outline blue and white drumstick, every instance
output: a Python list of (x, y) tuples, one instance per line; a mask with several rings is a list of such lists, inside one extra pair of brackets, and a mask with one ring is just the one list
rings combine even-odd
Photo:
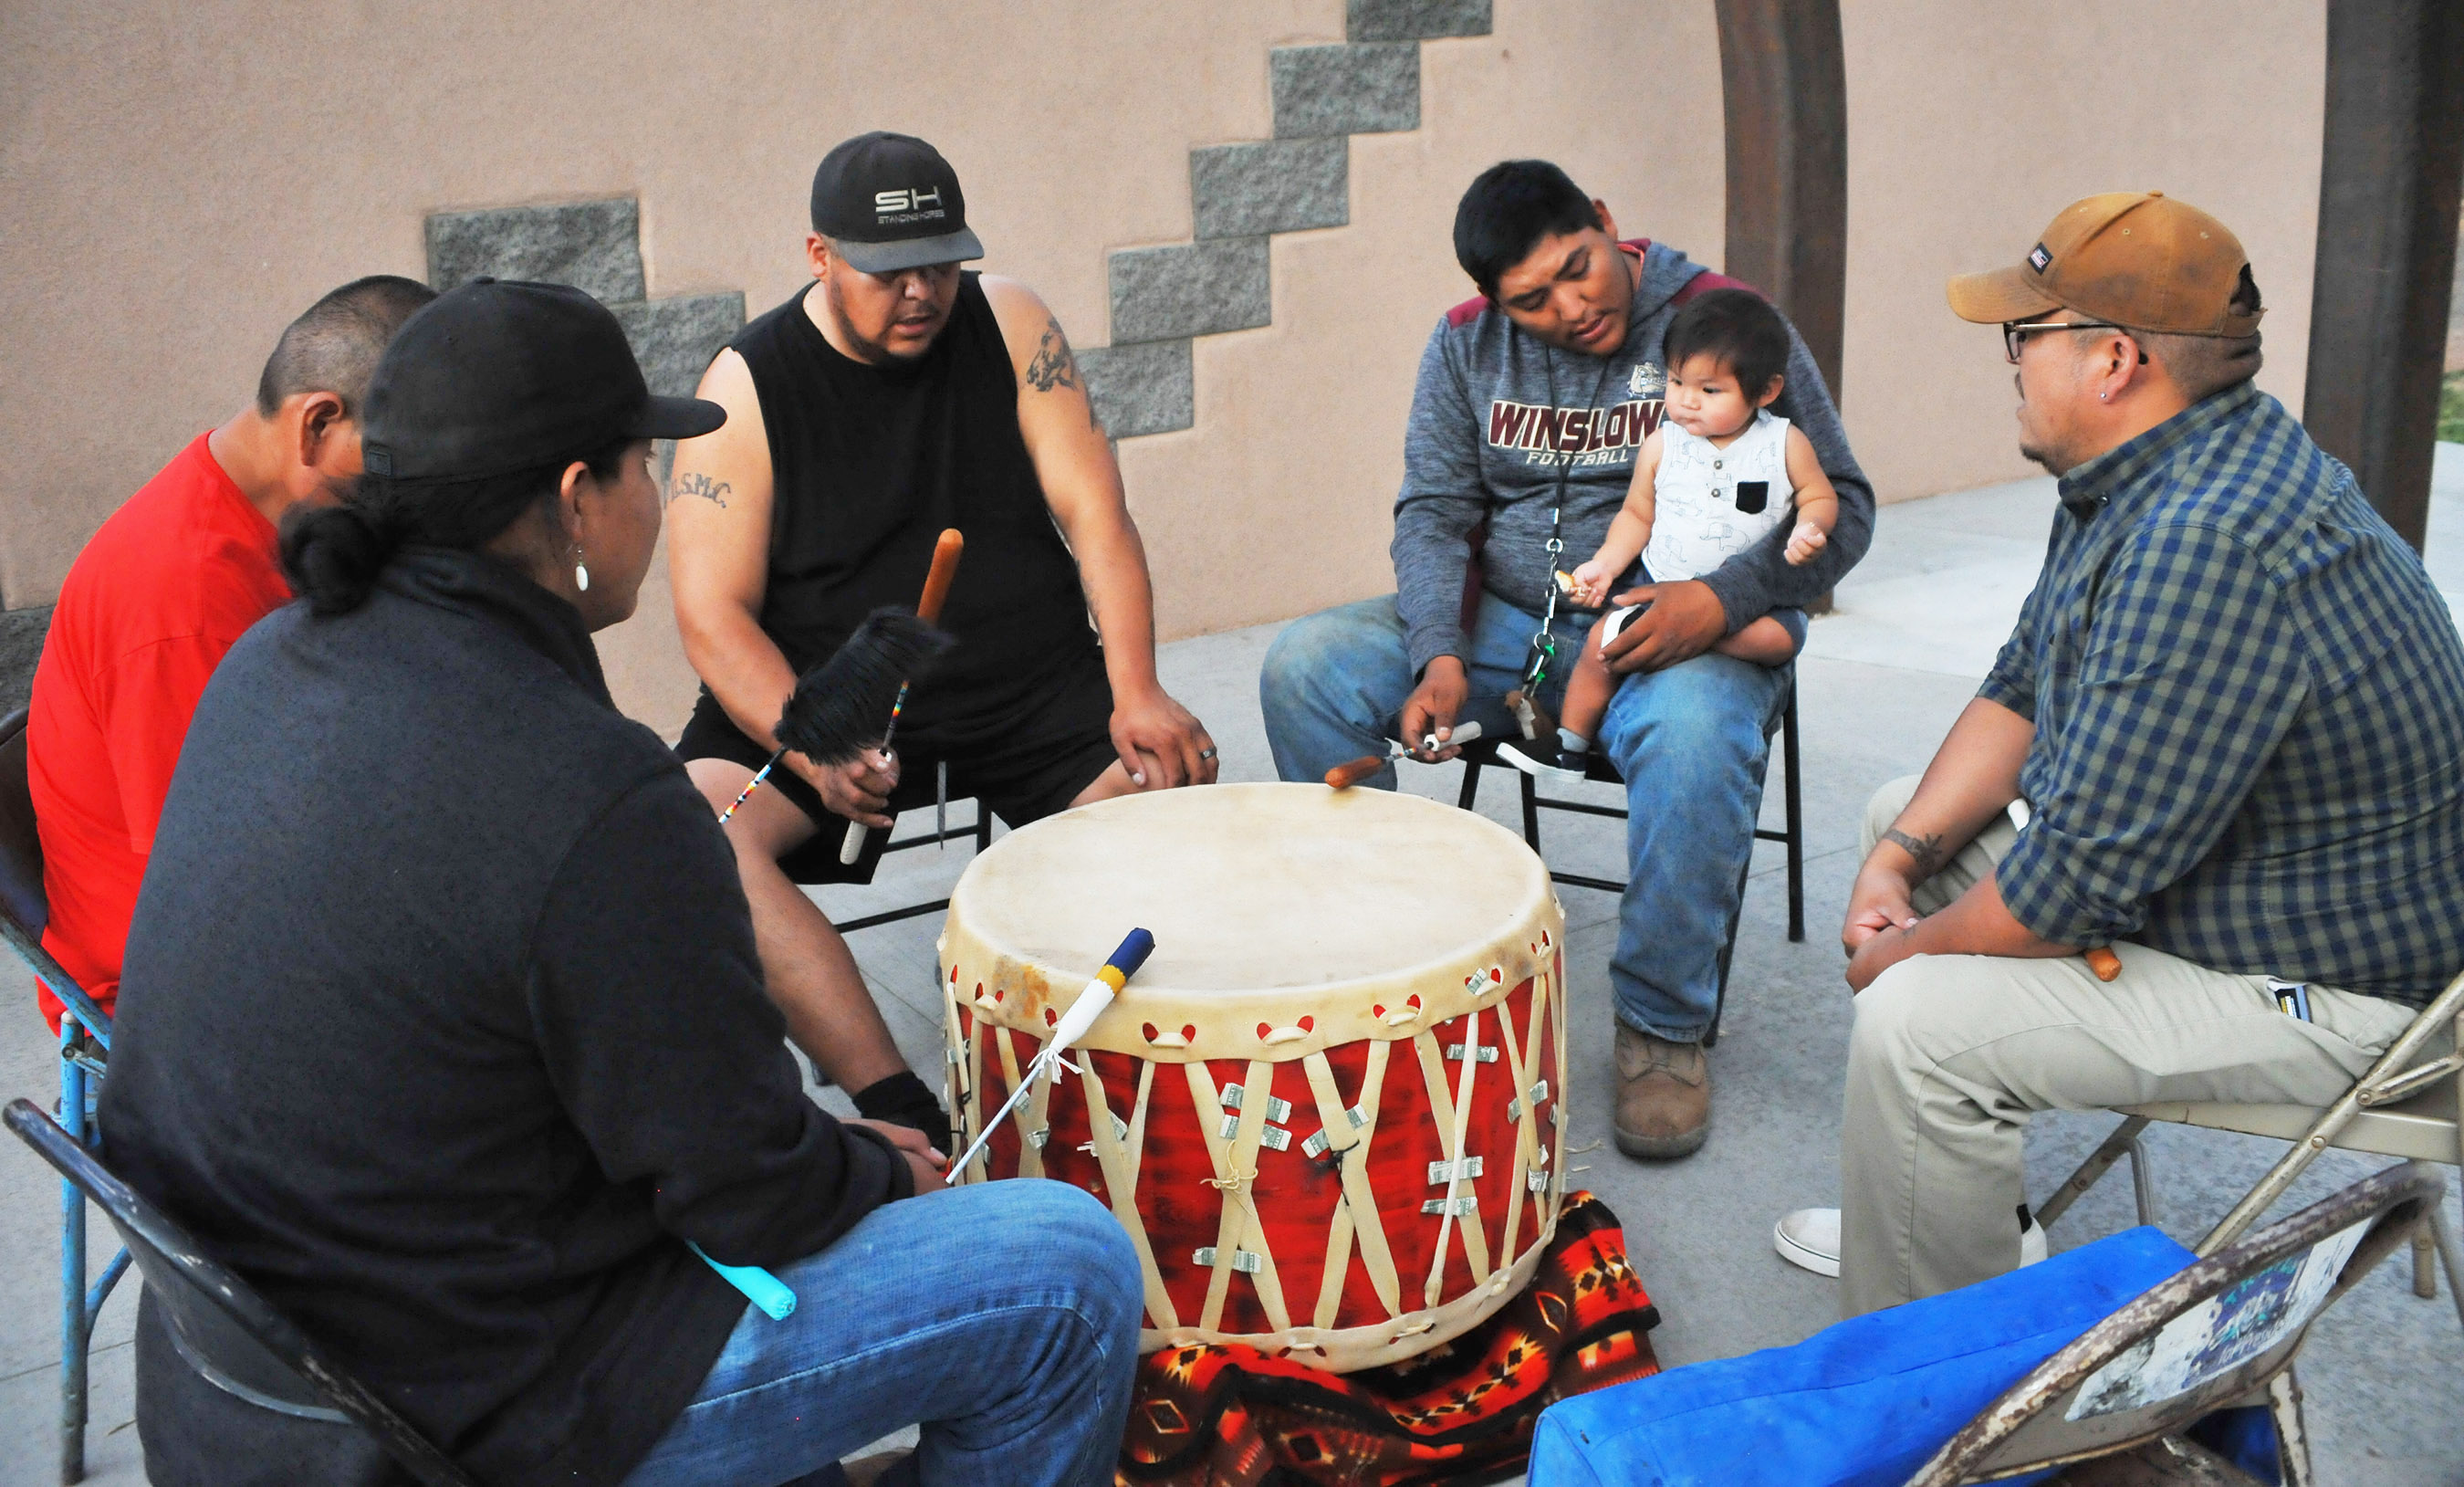
[(1040, 1076), (1048, 1075), (1063, 1052), (1082, 1037), (1148, 958), (1155, 945), (1152, 935), (1144, 928), (1133, 928), (1085, 988), (1055, 1027), (1052, 1034), (1004, 1104), (987, 1121), (973, 1143), (949, 1167), (953, 1175), (963, 1171), (984, 1147), (991, 1135), (1029, 1094)]
[(688, 1241), (690, 1249), (725, 1280), (748, 1298), (756, 1307), (774, 1320), (784, 1321), (796, 1310), (797, 1294), (764, 1268), (751, 1266), (731, 1266), (713, 1259), (698, 1244)]

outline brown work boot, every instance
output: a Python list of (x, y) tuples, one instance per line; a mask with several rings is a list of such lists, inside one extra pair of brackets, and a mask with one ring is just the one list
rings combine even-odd
[(1706, 1058), (1700, 1041), (1672, 1042), (1618, 1024), (1614, 1044), (1619, 1085), (1614, 1127), (1617, 1148), (1628, 1156), (1648, 1159), (1673, 1159), (1692, 1154), (1704, 1144), (1707, 1134), (1710, 1096)]

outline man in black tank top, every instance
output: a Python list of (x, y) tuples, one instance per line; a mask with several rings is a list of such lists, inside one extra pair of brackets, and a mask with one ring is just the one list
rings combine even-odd
[[(906, 703), (893, 756), (875, 751), (851, 766), (825, 768), (794, 753), (728, 822), (771, 994), (785, 1014), (792, 1038), (867, 1116), (914, 1123), (946, 1146), (949, 1126), (935, 1096), (906, 1066), (845, 943), (798, 883), (869, 880), (894, 813), (933, 799), (937, 771), (1013, 826), (1112, 794), (1214, 781), (1215, 746), (1203, 727), (1156, 683), (1150, 575), (1108, 439), (1093, 416), (1062, 327), (1031, 289), (958, 269), (980, 255), (954, 170), (922, 140), (875, 132), (837, 145), (817, 170), (806, 255), (815, 283), (750, 324), (710, 366), (699, 391), (730, 413), (719, 433), (679, 445), (671, 486), (670, 561), (679, 631), (705, 689), (677, 746), (704, 796), (724, 810), (776, 746), (772, 732), (798, 674), (828, 655), (873, 608), (915, 605), (938, 532), (956, 526), (967, 544), (941, 622), (959, 642)], [(844, 819), (874, 828), (853, 867), (838, 865)]]

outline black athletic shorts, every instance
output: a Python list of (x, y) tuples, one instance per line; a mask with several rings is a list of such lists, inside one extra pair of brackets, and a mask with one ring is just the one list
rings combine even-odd
[[(1013, 828), (1063, 810), (1118, 758), (1108, 733), (1113, 703), (1099, 652), (1064, 674), (1040, 700), (988, 733), (993, 742), (985, 747), (942, 758), (921, 746), (899, 743), (900, 783), (891, 795), (889, 814), (931, 805), (935, 797), (936, 766), (948, 763), (951, 799), (974, 798)], [(816, 836), (780, 859), (790, 880), (806, 884), (870, 882), (889, 833), (871, 831), (857, 863), (843, 866), (838, 859), (847, 819), (830, 812), (809, 783), (782, 766), (762, 786), (779, 790), (818, 825)], [(770, 753), (739, 731), (705, 687), (675, 747), (682, 759), (721, 758), (759, 770)]]

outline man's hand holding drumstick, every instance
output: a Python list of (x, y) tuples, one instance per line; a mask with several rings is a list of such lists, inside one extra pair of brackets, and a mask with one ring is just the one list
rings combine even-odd
[(1398, 727), (1403, 741), (1416, 750), (1413, 756), (1430, 764), (1457, 758), (1461, 749), (1444, 745), (1433, 752), (1420, 751), (1419, 745), (1434, 734), (1443, 745), (1452, 736), (1453, 726), (1468, 698), (1468, 680), (1463, 662), (1455, 655), (1439, 655), (1429, 662), (1420, 682), (1401, 707)]
[[(887, 812), (888, 799), (899, 781), (899, 765), (893, 750), (875, 746), (844, 765), (819, 766), (800, 753), (788, 753), (784, 762), (819, 793), (827, 809), (860, 827), (887, 831), (895, 823)], [(963, 553), (963, 537), (955, 528), (943, 531), (937, 540), (916, 612), (928, 624), (936, 624)]]
[(913, 1127), (888, 1121), (849, 1118), (842, 1121), (842, 1124), (865, 1127), (887, 1141), (907, 1165), (913, 1179), (913, 1190), (916, 1196), (947, 1187), (948, 1156), (933, 1146), (929, 1138)]

